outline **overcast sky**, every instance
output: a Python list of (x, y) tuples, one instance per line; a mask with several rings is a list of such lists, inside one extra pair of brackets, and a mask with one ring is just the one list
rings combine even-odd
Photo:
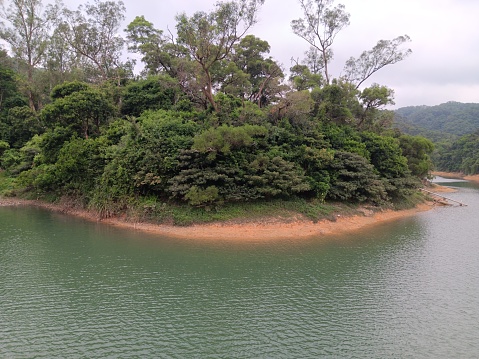
[[(437, 105), (448, 101), (471, 102), (479, 103), (479, 23), (477, 19), (479, 12), (479, 0), (344, 0), (335, 2), (344, 4), (350, 15), (350, 26), (338, 34), (333, 48), (335, 55), (332, 64), (332, 74), (335, 78), (340, 75), (345, 62), (351, 56), (358, 57), (362, 51), (371, 49), (380, 39), (392, 39), (400, 35), (408, 34), (413, 41), (407, 45), (414, 51), (407, 59), (399, 63), (385, 67), (373, 76), (367, 85), (375, 82), (395, 89), (396, 108), (413, 105)], [(287, 69), (291, 66), (291, 57), (301, 59), (308, 46), (305, 41), (293, 34), (290, 24), (292, 20), (303, 16), (297, 0), (265, 0), (258, 17), (259, 21), (249, 32), (268, 42), (271, 47), (270, 55)], [(175, 28), (175, 14), (185, 12), (188, 16), (199, 10), (208, 11), (214, 8), (215, 0), (123, 0), (127, 10), (127, 17), (124, 27), (138, 15), (143, 15), (158, 28), (163, 30)], [(75, 8), (79, 2), (74, 0), (64, 0), (68, 7)]]

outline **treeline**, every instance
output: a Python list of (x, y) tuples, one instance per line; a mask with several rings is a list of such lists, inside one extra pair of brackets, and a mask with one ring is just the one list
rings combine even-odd
[[(71, 61), (63, 73), (45, 62), (33, 66), (20, 56), (10, 57), (4, 52), (0, 70), (2, 85), (0, 120), (0, 167), (17, 180), (12, 194), (25, 192), (31, 195), (56, 199), (68, 196), (108, 217), (139, 203), (186, 203), (192, 206), (212, 208), (229, 203), (255, 202), (259, 200), (300, 198), (381, 204), (402, 201), (410, 196), (431, 168), (432, 143), (422, 137), (405, 135), (391, 128), (393, 113), (381, 108), (392, 102), (393, 90), (376, 84), (362, 90), (358, 86), (376, 70), (367, 71), (368, 59), (375, 56), (376, 66), (387, 55), (396, 54), (398, 62), (409, 52), (398, 49), (405, 38), (379, 42), (375, 49), (347, 62), (349, 78), (330, 79), (326, 64), (332, 58), (327, 49), (311, 48), (304, 63), (294, 62), (287, 80), (281, 68), (268, 54), (269, 43), (252, 35), (242, 34), (254, 24), (259, 1), (235, 1), (217, 4), (211, 13), (199, 12), (190, 17), (184, 14), (177, 16), (177, 39), (172, 42), (143, 17), (137, 17), (126, 29), (130, 50), (141, 53), (145, 69), (141, 77), (135, 77), (111, 54), (96, 61), (88, 51), (101, 44), (99, 35), (101, 19), (111, 25), (125, 12), (122, 3), (96, 1), (75, 12), (63, 9), (64, 20), (56, 25), (65, 32), (63, 48)], [(59, 81), (45, 97), (33, 80), (42, 76), (54, 83), (53, 79), (69, 79), (75, 81)], [(329, 8), (328, 12), (318, 16), (336, 16), (346, 21), (344, 7)], [(60, 40), (53, 33), (46, 39), (45, 50)], [(306, 30), (297, 20), (295, 31), (304, 36)], [(31, 78), (20, 68), (32, 69)]]
[(448, 102), (437, 106), (422, 106), (399, 108), (396, 112), (395, 124), (406, 133), (415, 135), (419, 134), (428, 138), (434, 141), (436, 149), (432, 155), (433, 160), (437, 169), (442, 171), (451, 172), (461, 172), (465, 174), (475, 174), (479, 173), (479, 144), (478, 140), (479, 118), (479, 104), (473, 103)]
[(444, 142), (438, 145), (438, 148), (434, 156), (437, 168), (444, 171), (451, 172), (461, 172), (468, 175), (479, 174), (479, 130), (474, 133), (466, 135), (454, 141), (448, 142)]
[(436, 106), (414, 106), (401, 108), (395, 111), (396, 115), (395, 121), (400, 128), (405, 129), (409, 126), (413, 128), (425, 130), (430, 132), (424, 132), (421, 134), (427, 134), (439, 141), (443, 139), (451, 139), (451, 134), (456, 137), (461, 136), (475, 132), (479, 127), (479, 104), (475, 103), (462, 103), (450, 101)]

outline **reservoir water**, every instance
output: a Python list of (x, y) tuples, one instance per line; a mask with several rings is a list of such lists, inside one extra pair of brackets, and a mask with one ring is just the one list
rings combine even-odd
[(98, 224), (35, 208), (15, 207), (0, 207), (0, 358), (479, 358), (479, 187), (467, 182), (450, 181), (445, 183), (459, 190), (447, 197), (466, 203), (467, 207), (439, 207), (412, 217), (382, 224), (344, 236), (293, 241), (233, 243), (221, 240), (206, 242), (167, 238)]

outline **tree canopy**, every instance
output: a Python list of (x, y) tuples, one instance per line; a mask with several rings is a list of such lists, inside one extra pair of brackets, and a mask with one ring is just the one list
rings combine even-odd
[[(372, 51), (351, 62), (349, 77), (334, 78), (328, 68), (334, 38), (350, 20), (343, 5), (334, 6), (333, 0), (299, 1), (307, 17), (293, 22), (293, 30), (313, 46), (304, 64), (296, 61), (289, 74), (270, 55), (270, 43), (250, 33), (263, 0), (238, 0), (218, 2), (210, 12), (183, 13), (176, 16), (176, 34), (158, 29), (143, 16), (136, 17), (125, 29), (126, 39), (118, 33), (126, 11), (122, 2), (96, 0), (72, 10), (57, 5), (58, 17), (52, 28), (44, 27), (46, 60), (37, 64), (25, 60), (24, 56), (12, 51), (12, 61), (30, 65), (35, 76), (45, 79), (41, 106), (28, 107), (30, 93), (22, 85), (34, 81), (13, 66), (0, 66), (0, 167), (14, 177), (21, 191), (54, 197), (71, 196), (105, 216), (127, 210), (133, 204), (152, 200), (167, 204), (213, 209), (230, 203), (278, 200), (342, 201), (377, 205), (404, 200), (415, 190), (432, 166), (429, 155), (433, 149), (430, 142), (420, 137), (407, 136), (392, 129), (392, 113), (384, 108), (393, 103), (393, 89), (377, 84), (360, 89), (358, 85), (381, 67), (402, 60), (409, 52), (398, 49), (406, 38), (380, 42)], [(131, 52), (140, 56), (144, 69), (135, 77), (122, 53), (125, 43)]]

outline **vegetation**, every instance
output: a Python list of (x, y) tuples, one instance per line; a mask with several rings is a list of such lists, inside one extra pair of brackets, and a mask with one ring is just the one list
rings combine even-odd
[[(464, 135), (475, 132), (479, 127), (479, 104), (471, 103), (448, 102), (443, 104), (435, 106), (418, 106), (404, 107), (396, 110), (396, 122), (401, 129), (405, 129), (409, 127), (418, 128), (417, 132), (422, 129), (424, 135), (437, 140), (448, 139)], [(432, 131), (432, 135), (426, 131)], [(441, 137), (437, 136), (439, 134), (443, 135)]]
[(461, 172), (468, 175), (479, 174), (479, 130), (474, 133), (465, 135), (452, 142), (446, 142), (441, 145), (435, 155), (437, 166), (439, 169), (450, 172)]
[[(306, 16), (292, 23), (293, 31), (313, 46), (302, 63), (295, 61), (287, 81), (282, 67), (268, 55), (270, 48), (267, 42), (246, 33), (254, 24), (261, 0), (236, 0), (218, 3), (211, 12), (177, 15), (177, 39), (168, 37), (142, 16), (136, 17), (127, 27), (125, 40), (117, 35), (125, 10), (122, 2), (96, 0), (73, 11), (56, 5), (42, 14), (39, 0), (11, 1), (17, 17), (34, 16), (39, 31), (35, 61), (27, 61), (28, 54), (12, 51), (12, 57), (3, 52), (4, 61), (0, 64), (0, 168), (3, 193), (55, 200), (67, 198), (106, 217), (124, 213), (137, 218), (181, 224), (216, 219), (274, 214), (279, 210), (300, 213), (313, 219), (329, 215), (337, 207), (347, 208), (351, 204), (396, 205), (414, 200), (421, 179), (429, 174), (433, 144), (421, 137), (402, 134), (391, 128), (393, 113), (382, 108), (393, 102), (394, 91), (378, 84), (360, 90), (359, 85), (382, 67), (404, 59), (411, 51), (399, 48), (408, 37), (380, 41), (374, 49), (346, 63), (348, 78), (334, 78), (328, 69), (334, 36), (350, 19), (343, 6), (332, 7), (332, 0), (300, 1)], [(121, 51), (126, 42), (130, 51), (140, 54), (145, 69), (139, 78), (133, 75), (131, 62), (121, 62)], [(24, 37), (10, 15), (11, 28), (3, 25), (0, 36), (8, 42), (13, 32)], [(327, 26), (327, 39), (321, 38), (308, 21)], [(311, 18), (308, 5), (321, 10)], [(37, 78), (48, 79), (47, 86), (38, 86)]]
[(436, 151), (432, 154), (432, 158), (438, 170), (449, 172), (461, 172), (465, 174), (479, 174), (479, 143), (478, 139), (479, 119), (479, 104), (469, 103), (448, 102), (437, 106), (428, 107), (428, 106), (409, 107), (401, 108), (396, 111), (396, 122), (399, 128), (409, 134), (425, 136), (435, 142)]

